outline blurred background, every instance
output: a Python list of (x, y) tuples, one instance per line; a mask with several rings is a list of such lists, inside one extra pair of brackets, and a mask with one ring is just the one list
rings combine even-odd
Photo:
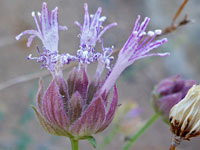
[[(33, 61), (29, 61), (25, 58), (31, 53), (35, 56), (37, 55), (36, 48), (37, 45), (41, 46), (41, 43), (37, 38), (29, 49), (26, 46), (27, 37), (23, 37), (19, 42), (15, 41), (15, 36), (26, 29), (36, 29), (35, 24), (31, 14), (32, 11), (40, 11), (43, 0), (0, 0), (0, 98), (0, 150), (59, 150), (70, 149), (70, 143), (68, 139), (64, 137), (57, 137), (47, 134), (40, 126), (35, 117), (30, 105), (35, 103), (35, 97), (38, 86), (38, 75), (41, 75), (40, 65)], [(191, 79), (200, 80), (200, 58), (199, 60), (200, 52), (199, 48), (200, 30), (200, 0), (190, 0), (177, 21), (180, 21), (187, 12), (189, 18), (196, 21), (180, 28), (166, 36), (169, 42), (156, 51), (164, 52), (171, 51), (171, 56), (166, 58), (152, 57), (137, 61), (123, 73), (117, 83), (119, 94), (119, 104), (133, 103), (134, 106), (139, 107), (142, 111), (141, 115), (133, 116), (134, 121), (130, 123), (125, 119), (120, 120), (119, 123), (123, 123), (123, 128), (132, 128), (131, 135), (139, 129), (144, 122), (154, 114), (151, 104), (151, 93), (155, 84), (164, 78), (173, 75), (179, 74), (186, 79)], [(104, 36), (104, 45), (109, 46), (114, 45), (116, 50), (121, 48), (130, 34), (138, 14), (150, 17), (151, 21), (148, 29), (152, 30), (157, 29), (163, 29), (171, 24), (171, 21), (175, 13), (181, 4), (183, 0), (107, 0), (46, 0), (50, 9), (54, 9), (55, 5), (59, 7), (59, 18), (60, 24), (68, 26), (69, 30), (65, 32), (60, 32), (60, 48), (61, 52), (68, 52), (74, 54), (78, 48), (80, 39), (76, 36), (80, 33), (79, 28), (74, 25), (75, 20), (82, 22), (84, 13), (83, 4), (86, 1), (89, 5), (89, 12), (94, 13), (99, 6), (103, 7), (103, 15), (107, 16), (106, 24), (116, 21), (118, 26), (108, 31)], [(144, 133), (138, 141), (132, 146), (131, 150), (167, 150), (171, 141), (171, 135), (169, 127), (160, 119)], [(122, 129), (104, 149), (107, 150), (120, 150), (124, 144), (124, 137), (128, 134)], [(200, 146), (200, 137), (196, 137), (190, 142), (183, 142), (179, 148), (182, 150), (197, 150)], [(95, 136), (99, 146), (105, 137), (109, 135), (116, 123), (113, 123), (102, 133)], [(87, 150), (92, 148), (87, 141), (80, 141), (80, 150)], [(45, 84), (48, 85), (51, 76), (44, 76)], [(65, 70), (65, 77), (70, 70)], [(25, 82), (21, 81), (29, 80)]]

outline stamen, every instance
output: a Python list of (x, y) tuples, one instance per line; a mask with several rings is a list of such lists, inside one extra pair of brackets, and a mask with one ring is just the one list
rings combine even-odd
[(148, 33), (148, 36), (152, 37), (156, 34), (152, 31), (148, 31), (147, 35)]
[(161, 35), (162, 34), (162, 30), (155, 30), (155, 34), (157, 35)]

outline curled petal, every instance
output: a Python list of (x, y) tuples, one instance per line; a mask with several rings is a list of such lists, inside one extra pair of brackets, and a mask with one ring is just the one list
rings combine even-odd
[(21, 37), (27, 34), (33, 35), (39, 37), (41, 40), (42, 38), (38, 31), (34, 30), (26, 30), (24, 31), (18, 35), (16, 36), (16, 40), (22, 39), (21, 38)]
[(97, 38), (97, 40), (100, 40), (101, 37), (106, 31), (115, 26), (117, 26), (117, 23), (115, 22), (113, 23), (112, 23), (103, 28), (103, 29), (100, 33)]
[(33, 43), (32, 42), (36, 36), (37, 35), (32, 35), (28, 38), (27, 47), (31, 47), (29, 46)]

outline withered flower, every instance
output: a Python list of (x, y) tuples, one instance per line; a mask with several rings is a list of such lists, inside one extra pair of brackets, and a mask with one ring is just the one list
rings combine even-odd
[(190, 140), (190, 138), (200, 135), (200, 90), (200, 85), (193, 85), (193, 86), (189, 91), (183, 100), (182, 100), (172, 108), (170, 112), (170, 116), (171, 130), (174, 135), (173, 140), (171, 145), (170, 150), (175, 150), (175, 147), (179, 145), (182, 140)]

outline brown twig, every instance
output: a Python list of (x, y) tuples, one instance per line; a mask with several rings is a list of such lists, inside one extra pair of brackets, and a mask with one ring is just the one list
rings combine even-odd
[(189, 0), (184, 0), (184, 2), (183, 2), (174, 16), (171, 24), (172, 26), (175, 25), (175, 22), (178, 17), (181, 13), (184, 7), (185, 7)]
[(174, 31), (179, 27), (187, 24), (192, 21), (188, 20), (187, 15), (186, 13), (185, 17), (182, 19), (184, 20), (182, 20), (176, 25), (175, 23), (177, 19), (181, 13), (184, 7), (185, 7), (189, 0), (184, 0), (183, 2), (177, 11), (173, 18), (170, 26), (166, 27), (163, 31), (162, 35), (164, 35), (170, 33)]
[[(40, 77), (42, 77), (50, 75), (50, 72), (48, 71), (40, 71), (32, 74), (24, 75), (23, 75), (9, 80), (1, 83), (0, 86), (0, 91), (12, 86), (17, 84), (20, 83), (26, 82), (29, 81), (36, 79)], [(77, 65), (77, 63), (75, 62), (73, 63), (72, 63), (65, 67), (64, 68), (63, 70), (69, 69)]]

